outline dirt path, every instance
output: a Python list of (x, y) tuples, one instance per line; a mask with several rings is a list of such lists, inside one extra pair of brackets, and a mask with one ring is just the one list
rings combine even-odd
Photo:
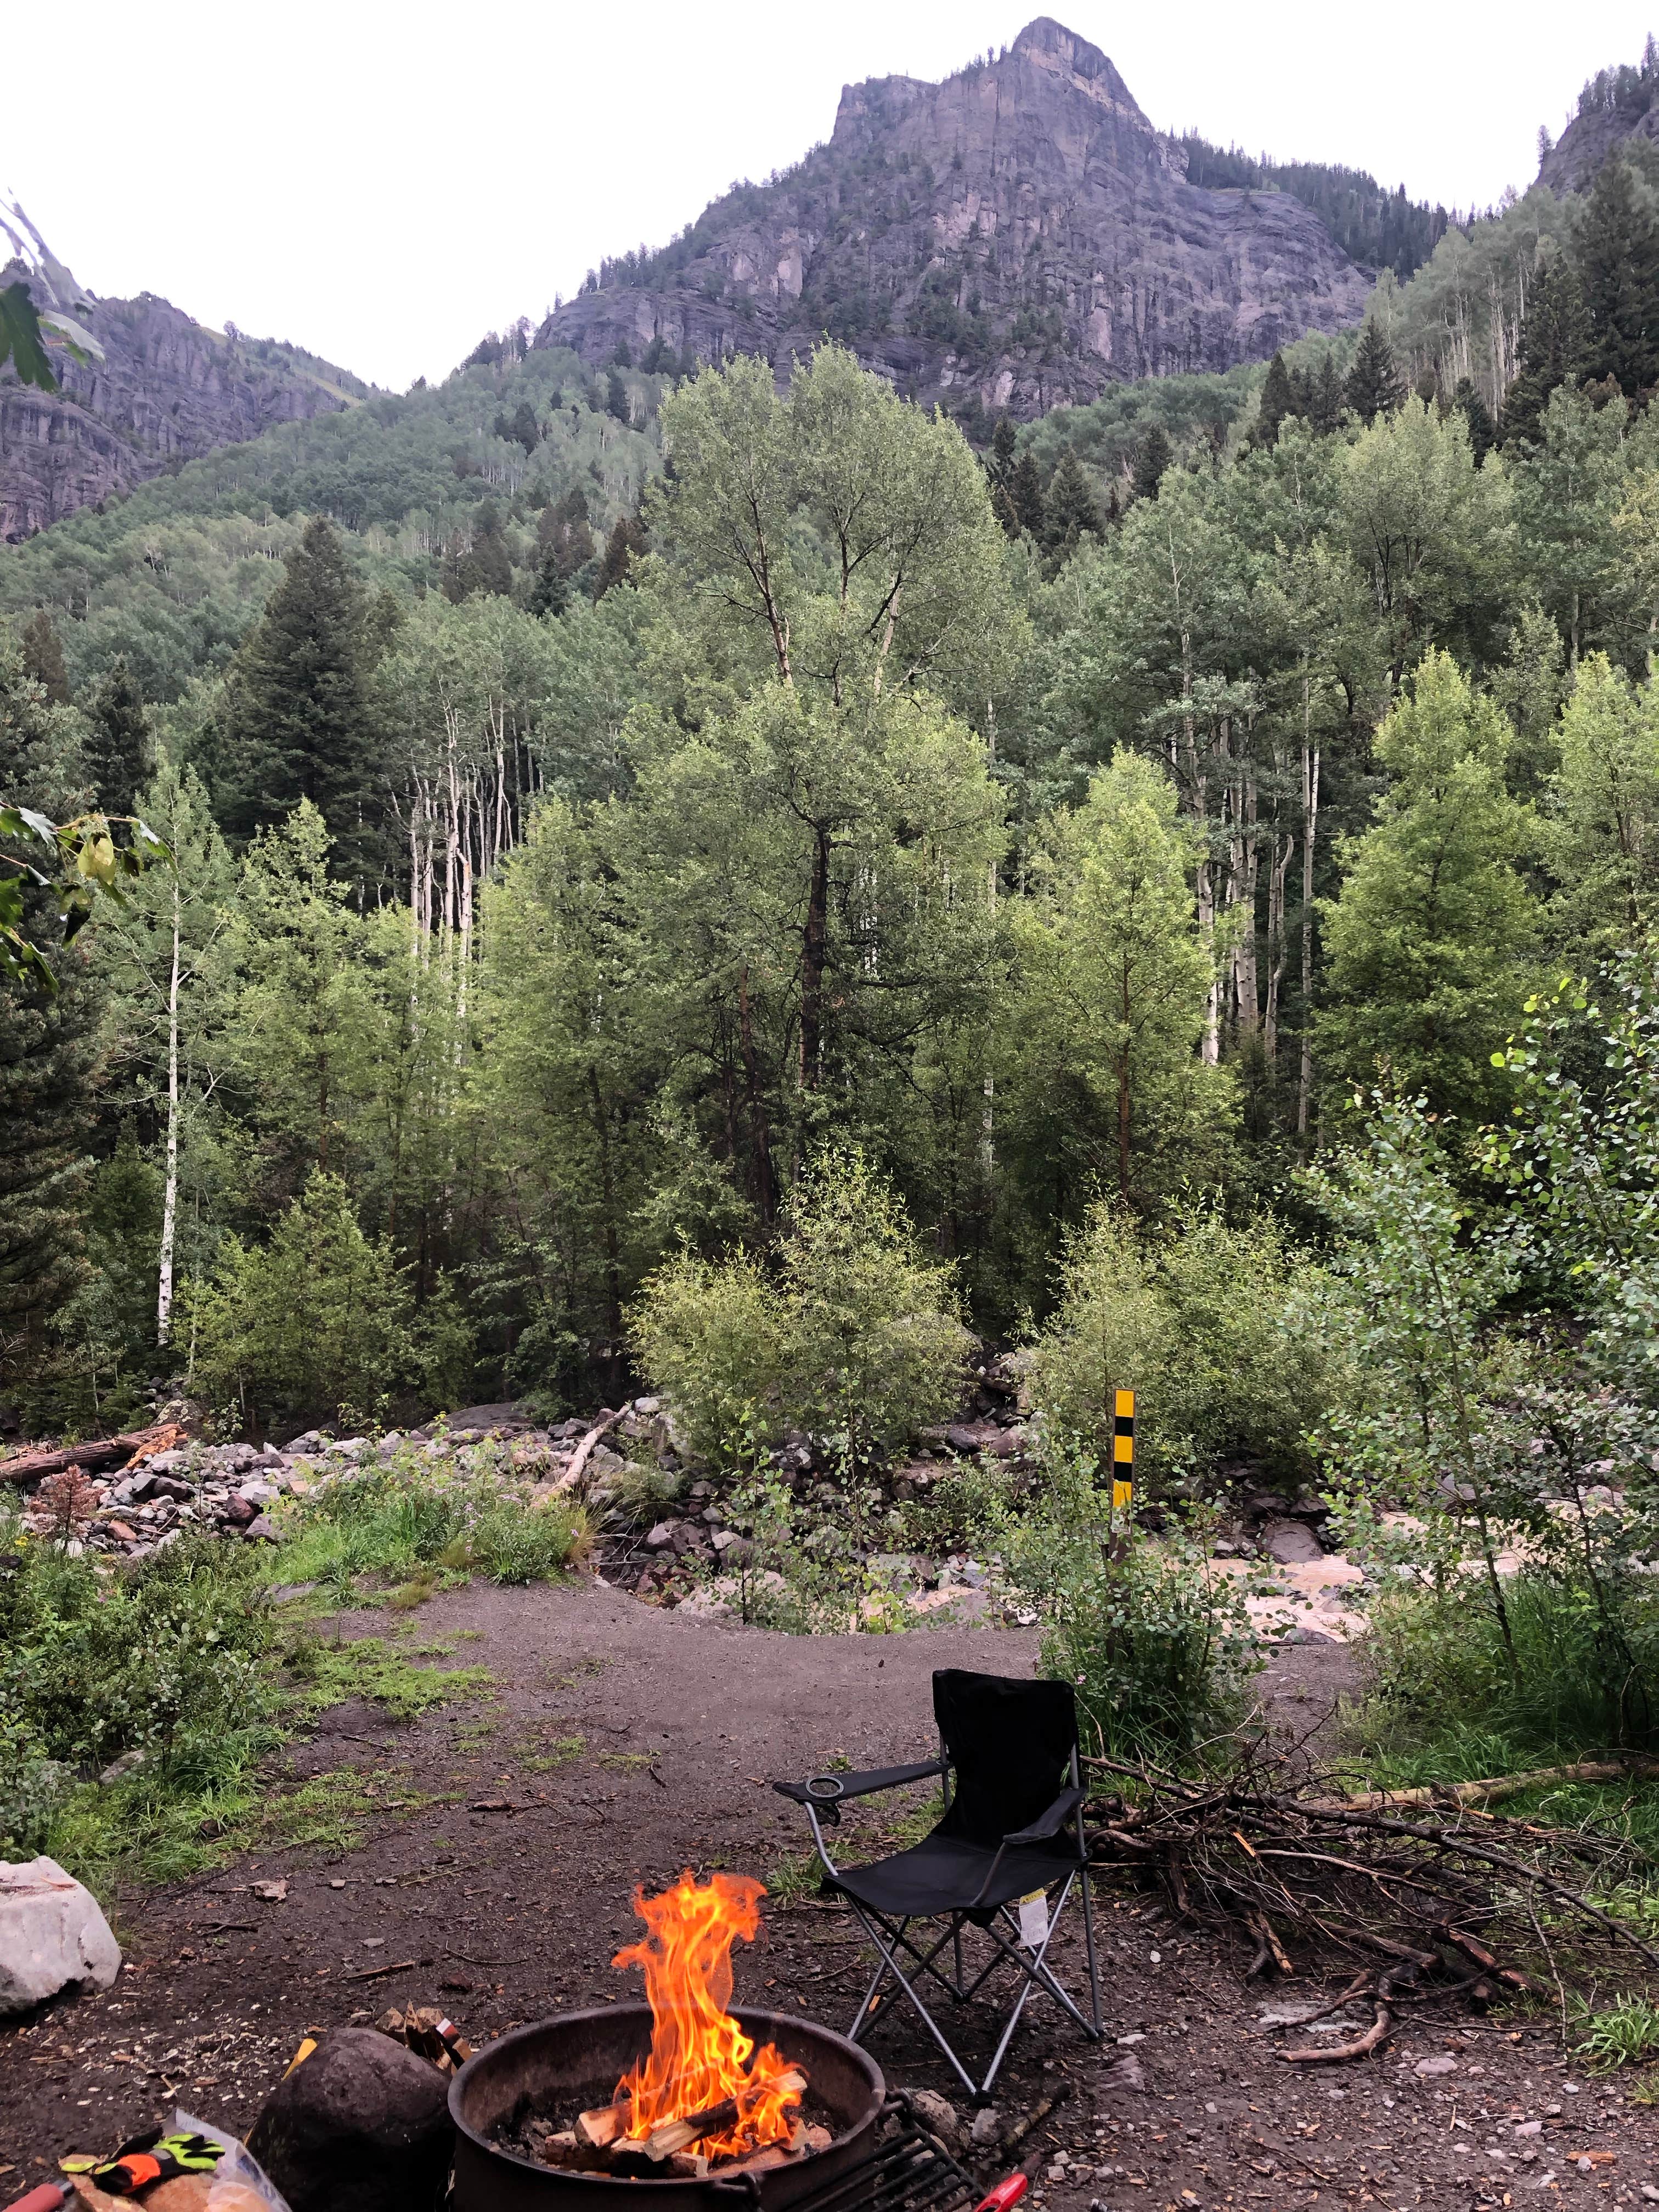
[[(400, 1726), (362, 1703), (337, 1709), (288, 1758), (294, 1777), (322, 1777), (366, 1826), (358, 1847), (282, 1851), (123, 1901), (129, 1967), (109, 1996), (64, 2004), (0, 2036), (0, 2201), (18, 2193), (64, 2150), (102, 2147), (180, 2105), (241, 2130), (306, 2033), (408, 2001), (443, 2002), (476, 2042), (547, 2012), (629, 1992), (609, 1958), (635, 1931), (630, 1892), (714, 1864), (766, 1875), (805, 1851), (804, 1822), (767, 1787), (772, 1778), (930, 1755), (930, 1673), (943, 1664), (1023, 1673), (1035, 1658), (1034, 1636), (975, 1627), (805, 1640), (698, 1622), (589, 1584), (507, 1591), (477, 1585), (423, 1607), (416, 1640), (453, 1647), (447, 1664), (488, 1666), (495, 1694)], [(1131, 1891), (1100, 1892), (1108, 2039), (1103, 2051), (1036, 2012), (1017, 2039), (997, 2103), (1008, 2112), (1069, 2079), (1074, 2094), (1031, 2142), (1070, 2169), (1042, 2188), (1058, 2212), (1343, 2202), (1501, 2206), (1542, 2189), (1541, 2203), (1625, 2203), (1658, 2179), (1659, 2115), (1565, 2066), (1547, 2029), (1420, 2019), (1366, 2065), (1296, 2075), (1275, 2059), (1260, 1995), (1241, 1993), (1238, 1958), (1177, 1933)], [(842, 2028), (862, 1985), (847, 1917), (804, 1893), (768, 1906), (761, 1939), (738, 1959), (738, 2001), (799, 2007)], [(1352, 1662), (1340, 1645), (1307, 1645), (1282, 1652), (1269, 1680), (1285, 1716), (1306, 1728), (1330, 1705)], [(896, 2014), (870, 2040), (890, 2081), (950, 2089), (946, 2071), (920, 2030)], [(1103, 2087), (1104, 2069), (1129, 2054), (1140, 2063), (1144, 2089)], [(1081, 1941), (1059, 1954), (1063, 1978), (1082, 1980)], [(344, 1631), (384, 1634), (384, 1614), (353, 1615)], [(251, 1883), (286, 1881), (282, 1902), (257, 1900)], [(1271, 1996), (1308, 2002), (1314, 1990), (1301, 1981)], [(1452, 2069), (1422, 2077), (1415, 2066), (1431, 2054)]]

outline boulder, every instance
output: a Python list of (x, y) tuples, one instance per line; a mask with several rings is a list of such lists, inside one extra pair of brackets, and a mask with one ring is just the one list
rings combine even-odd
[(1259, 1540), (1267, 1557), (1280, 1564), (1291, 1565), (1318, 1560), (1325, 1556), (1317, 1537), (1304, 1522), (1285, 1519), (1266, 1523), (1259, 1533)]
[(447, 2106), (447, 2081), (435, 2065), (374, 2029), (344, 2027), (331, 2031), (307, 2059), (283, 2080), (264, 2102), (246, 2138), (247, 2149), (295, 2212), (433, 2212), (447, 2186), (453, 2137)]
[(92, 1894), (51, 1858), (40, 1856), (27, 1863), (0, 1863), (0, 2017), (24, 2012), (66, 1990), (107, 1989), (113, 1984), (121, 1965), (121, 1952), (105, 1917)]

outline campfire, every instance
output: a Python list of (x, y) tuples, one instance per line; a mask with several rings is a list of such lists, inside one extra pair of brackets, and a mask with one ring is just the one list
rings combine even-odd
[(646, 1937), (618, 1952), (612, 1965), (642, 1968), (651, 2017), (651, 2046), (620, 2077), (608, 2102), (578, 2112), (565, 2128), (544, 2113), (531, 2117), (520, 2128), (525, 2147), (545, 2166), (625, 2178), (702, 2177), (714, 2170), (765, 2170), (828, 2147), (830, 2130), (807, 2123), (801, 2106), (809, 2084), (803, 2067), (787, 2061), (770, 2040), (759, 2045), (727, 2008), (732, 1995), (732, 1947), (757, 1934), (763, 1885), (751, 1878), (717, 1873), (700, 1885), (688, 1870), (672, 1887), (651, 1899), (636, 1890), (635, 1908), (646, 1925)]

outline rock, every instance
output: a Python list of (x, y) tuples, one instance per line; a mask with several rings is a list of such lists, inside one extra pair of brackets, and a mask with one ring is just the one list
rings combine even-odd
[(280, 1533), (270, 1516), (262, 1512), (257, 1515), (246, 1526), (243, 1531), (244, 1537), (249, 1540), (276, 1542), (281, 1541)]
[(1418, 2061), (1413, 2071), (1419, 2076), (1434, 2077), (1448, 2075), (1456, 2070), (1456, 2060), (1449, 2054), (1437, 2054)]
[(289, 1884), (285, 1879), (259, 1881), (250, 1885), (250, 1893), (261, 1901), (270, 1903), (279, 1903), (286, 1901)]
[(1266, 1522), (1261, 1530), (1258, 1540), (1269, 1559), (1285, 1565), (1305, 1563), (1322, 1559), (1324, 1553), (1316, 1534), (1304, 1522), (1286, 1519)]
[(22, 2013), (68, 1989), (109, 1989), (119, 1972), (122, 1954), (105, 1917), (92, 1895), (54, 1861), (43, 1856), (26, 1863), (0, 1863), (0, 2017)]
[[(777, 180), (706, 211), (683, 264), (659, 274), (619, 272), (557, 307), (535, 335), (537, 347), (570, 346), (593, 369), (652, 337), (711, 360), (733, 346), (769, 360), (784, 381), (792, 356), (811, 350), (823, 301), (866, 297), (878, 311), (850, 341), (862, 364), (931, 404), (973, 398), (1020, 421), (1097, 398), (1127, 377), (1227, 369), (1313, 331), (1334, 331), (1360, 321), (1372, 281), (1343, 253), (1317, 216), (1287, 192), (1218, 192), (1189, 184), (1186, 149), (1149, 121), (1107, 55), (1049, 18), (1037, 17), (999, 56), (933, 84), (894, 76), (845, 87), (831, 137)], [(930, 327), (925, 312), (931, 277), (944, 257), (972, 256), (976, 337)], [(1066, 305), (1063, 346), (1024, 343), (1015, 319), (1030, 287)], [(895, 206), (890, 176), (906, 171), (905, 197)], [(995, 239), (995, 258), (969, 241)]]
[(259, 1478), (245, 1480), (240, 1486), (236, 1496), (257, 1510), (275, 1501), (283, 1492), (276, 1482)]
[(922, 2124), (950, 2144), (957, 2139), (959, 2124), (958, 2117), (954, 2107), (944, 2096), (934, 2091), (921, 2088), (908, 2091), (912, 2107)]
[(99, 1779), (101, 1785), (109, 1786), (117, 1783), (145, 1762), (147, 1753), (141, 1747), (134, 1747), (122, 1753), (100, 1773)]
[(637, 1414), (648, 1418), (656, 1416), (662, 1409), (662, 1399), (655, 1396), (643, 1396), (634, 1401), (633, 1410)]
[(969, 2130), (969, 2141), (976, 2148), (992, 2148), (1000, 2142), (1003, 2130), (1002, 2116), (994, 2106), (986, 2106), (975, 2112)]
[(232, 1494), (224, 1503), (222, 1511), (223, 1519), (234, 1527), (246, 1528), (258, 1515), (258, 1508), (255, 1502), (244, 1492)]
[(1146, 2086), (1144, 2071), (1137, 2057), (1132, 2053), (1127, 2053), (1102, 2071), (1097, 2086), (1098, 2089), (1115, 2089), (1144, 2094)]
[(434, 2065), (374, 2029), (343, 2027), (326, 2034), (316, 2051), (277, 2086), (261, 2109), (246, 2138), (247, 2149), (295, 2212), (434, 2212), (447, 2185), (453, 2136), (447, 2108), (447, 2081)]
[(653, 1526), (644, 1539), (647, 1550), (660, 1551), (672, 1547), (676, 1523), (661, 1522)]

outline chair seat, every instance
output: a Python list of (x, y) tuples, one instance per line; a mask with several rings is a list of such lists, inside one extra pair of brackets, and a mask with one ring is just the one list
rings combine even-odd
[(988, 1887), (986, 1881), (997, 1856), (992, 1848), (935, 1832), (911, 1849), (865, 1867), (841, 1868), (832, 1881), (826, 1876), (824, 1887), (839, 1890), (876, 1911), (890, 1917), (915, 1917), (977, 1908), (987, 1914), (998, 1906), (1060, 1881), (1077, 1872), (1084, 1862), (1059, 1838), (1053, 1846), (1005, 1849)]

